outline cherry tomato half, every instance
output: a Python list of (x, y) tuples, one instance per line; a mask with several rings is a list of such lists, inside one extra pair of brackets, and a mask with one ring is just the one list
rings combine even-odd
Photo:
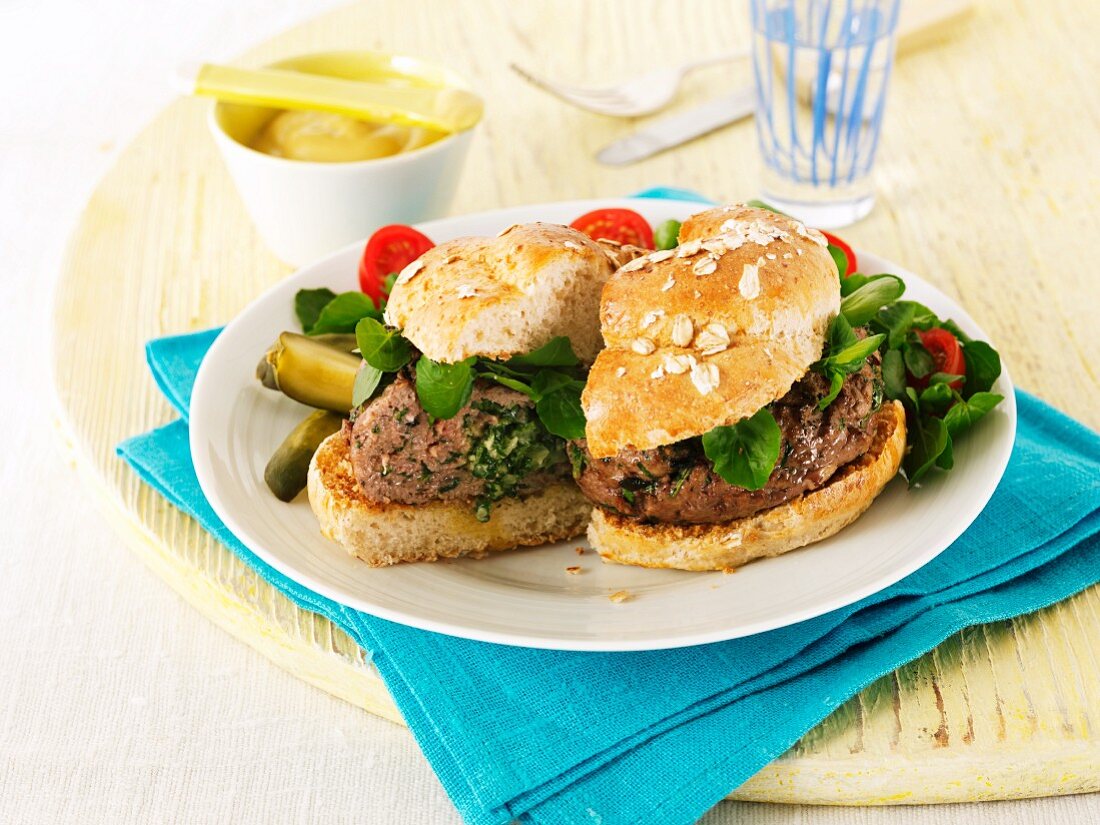
[(847, 262), (847, 267), (846, 276), (858, 271), (857, 266), (858, 264), (856, 256), (851, 247), (844, 241), (838, 237), (828, 232), (822, 231), (822, 233), (830, 244), (839, 248), (845, 255)]
[(591, 211), (572, 222), (571, 227), (584, 233), (594, 240), (605, 239), (650, 249), (654, 249), (654, 237), (652, 229), (645, 218), (633, 210), (622, 208), (608, 208)]
[(377, 306), (386, 295), (384, 288), (385, 279), (391, 274), (400, 272), (403, 268), (434, 246), (433, 242), (423, 234), (408, 225), (395, 224), (382, 227), (375, 232), (367, 242), (359, 267), (359, 283), (361, 291), (370, 296)]
[[(962, 348), (958, 340), (947, 330), (940, 328), (933, 328), (917, 332), (922, 344), (932, 357), (933, 363), (933, 373), (942, 373), (965, 376), (966, 372), (966, 366)], [(960, 390), (964, 384), (961, 379), (950, 384), (953, 389)], [(924, 376), (920, 381), (927, 386), (928, 376)]]

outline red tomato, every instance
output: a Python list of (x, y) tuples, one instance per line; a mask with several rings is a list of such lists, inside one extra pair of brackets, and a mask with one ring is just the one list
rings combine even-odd
[(369, 295), (377, 306), (387, 294), (384, 290), (384, 281), (390, 275), (400, 271), (435, 245), (430, 239), (410, 226), (396, 224), (382, 227), (375, 232), (367, 242), (359, 267), (359, 282), (361, 291)]
[[(934, 364), (933, 373), (942, 373), (965, 376), (966, 366), (963, 352), (958, 340), (947, 330), (940, 328), (931, 329), (917, 332), (922, 344), (930, 354)], [(962, 388), (964, 381), (960, 379), (949, 384), (952, 388), (958, 390)], [(926, 387), (929, 375), (919, 379)]]
[(858, 271), (857, 266), (857, 258), (851, 247), (844, 241), (838, 237), (828, 232), (822, 231), (822, 233), (830, 244), (835, 246), (842, 250), (847, 260), (847, 269), (846, 276)]
[(654, 249), (654, 238), (652, 228), (644, 217), (633, 210), (622, 208), (609, 208), (595, 210), (579, 217), (570, 226), (584, 233), (594, 240), (605, 239), (650, 249)]

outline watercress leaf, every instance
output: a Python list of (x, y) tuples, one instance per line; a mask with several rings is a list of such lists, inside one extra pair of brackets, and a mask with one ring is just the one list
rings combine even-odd
[(826, 373), (830, 379), (830, 388), (828, 393), (818, 401), (817, 406), (819, 410), (824, 410), (837, 398), (843, 386), (844, 378), (844, 373), (838, 370), (831, 370)]
[(353, 408), (361, 405), (371, 398), (381, 382), (384, 372), (365, 361), (357, 373), (354, 381), (352, 401)]
[(745, 202), (747, 206), (763, 209), (778, 214), (788, 216), (788, 215), (777, 208), (759, 199), (752, 199)]
[[(383, 303), (392, 291), (399, 274), (395, 272), (388, 275), (383, 279), (381, 291), (383, 295)], [(380, 308), (384, 309), (384, 305)]]
[(841, 297), (846, 297), (859, 289), (872, 282), (884, 279), (894, 279), (901, 280), (896, 276), (887, 273), (870, 275), (859, 273), (850, 273), (841, 280)]
[(930, 417), (919, 417), (916, 426), (910, 428), (909, 434), (910, 450), (904, 459), (903, 467), (910, 486), (915, 484), (934, 466), (949, 443), (948, 429), (942, 418)]
[(562, 388), (576, 384), (583, 388), (583, 384), (569, 374), (552, 370), (542, 370), (531, 380), (531, 388), (536, 399), (543, 397)]
[(674, 219), (669, 219), (658, 225), (654, 231), (654, 242), (657, 250), (675, 249), (678, 245), (678, 234), (682, 225), (681, 222)]
[(841, 297), (846, 297), (864, 285), (881, 276), (871, 276), (857, 273), (853, 273), (841, 279)]
[(969, 343), (973, 340), (959, 327), (957, 323), (950, 319), (946, 319), (938, 324), (952, 333), (960, 343), (965, 344)]
[(362, 356), (367, 363), (384, 372), (396, 372), (406, 365), (411, 358), (411, 344), (397, 331), (386, 327), (376, 319), (368, 317), (360, 320), (355, 329), (357, 342)]
[(961, 381), (966, 377), (964, 376), (948, 373), (938, 372), (931, 375), (928, 380), (930, 384), (951, 384), (958, 381)]
[(894, 349), (890, 349), (885, 352), (882, 361), (882, 372), (884, 383), (884, 389), (887, 397), (893, 400), (900, 400), (905, 396), (906, 384), (906, 378), (904, 361), (901, 351)]
[(948, 431), (944, 448), (936, 460), (936, 466), (943, 470), (948, 471), (953, 468), (953, 440), (950, 431)]
[(910, 402), (915, 410), (919, 413), (920, 407), (920, 403), (916, 389), (910, 386), (906, 386), (904, 390), (905, 392), (905, 396)]
[(825, 362), (827, 367), (834, 367), (849, 373), (859, 371), (867, 357), (877, 350), (886, 336), (882, 334), (875, 334), (854, 342), (828, 357)]
[(541, 396), (536, 402), (536, 412), (543, 424), (550, 433), (564, 439), (571, 440), (584, 438), (586, 421), (580, 399), (583, 383), (575, 381), (570, 384), (561, 386), (556, 389)]
[(831, 243), (826, 248), (837, 267), (839, 275), (842, 281), (847, 275), (847, 256), (841, 248)]
[(938, 326), (942, 325), (938, 317), (934, 312), (924, 305), (915, 301), (907, 301), (906, 303), (912, 305), (914, 312), (913, 327), (918, 329), (925, 330), (934, 326)]
[(498, 362), (481, 359), (479, 359), (477, 366), (479, 370), (507, 376), (528, 382), (530, 381), (531, 375), (530, 370), (523, 371), (510, 367)]
[(545, 367), (568, 367), (578, 365), (578, 360), (567, 337), (560, 336), (553, 339), (541, 347), (525, 355), (515, 356), (505, 362), (508, 366)]
[(1004, 396), (996, 393), (984, 392), (974, 394), (971, 398), (967, 399), (967, 404), (971, 412), (973, 422), (980, 417), (984, 415), (996, 407), (1000, 402), (1004, 400)]
[(536, 397), (534, 392), (529, 384), (521, 380), (500, 372), (487, 370), (477, 372), (477, 376), (492, 380), (504, 386), (522, 393), (532, 398)]
[(954, 399), (954, 393), (948, 385), (943, 383), (933, 383), (919, 393), (919, 397), (922, 409), (933, 414), (942, 414)]
[(915, 336), (908, 339), (904, 354), (905, 364), (909, 372), (916, 378), (921, 378), (930, 374), (934, 368), (934, 363), (932, 357)]
[(840, 351), (858, 342), (859, 338), (843, 315), (837, 315), (831, 322), (827, 333), (828, 347), (827, 357)]
[(870, 322), (873, 328), (887, 335), (887, 344), (890, 349), (897, 349), (904, 341), (906, 335), (913, 326), (916, 308), (913, 302), (898, 301), (880, 309)]
[(421, 405), (427, 413), (438, 419), (452, 419), (470, 399), (474, 381), (473, 367), (477, 359), (473, 357), (453, 364), (445, 364), (434, 361), (422, 355), (416, 365), (416, 392)]
[(987, 342), (971, 340), (962, 345), (967, 375), (963, 393), (964, 397), (969, 398), (976, 393), (989, 391), (1001, 373), (1001, 361), (998, 353)]
[(295, 313), (303, 329), (303, 333), (309, 334), (313, 327), (317, 322), (323, 308), (336, 297), (336, 293), (325, 287), (314, 289), (299, 289), (295, 296), (294, 303)]
[(330, 333), (350, 333), (354, 331), (358, 322), (364, 318), (381, 319), (381, 312), (377, 309), (369, 296), (357, 291), (340, 293), (324, 306), (313, 326), (309, 329), (308, 334), (315, 335)]
[(853, 327), (864, 325), (885, 305), (897, 300), (905, 292), (905, 286), (901, 279), (891, 275), (876, 276), (846, 296), (841, 299), (840, 312)]
[(760, 489), (766, 484), (778, 460), (782, 439), (781, 432), (770, 410), (763, 408), (754, 415), (733, 425), (714, 428), (702, 436), (704, 451), (718, 475), (730, 484), (750, 490)]
[(1003, 395), (985, 392), (974, 393), (969, 399), (959, 401), (947, 411), (944, 420), (950, 434), (954, 437), (966, 430), (1003, 400)]

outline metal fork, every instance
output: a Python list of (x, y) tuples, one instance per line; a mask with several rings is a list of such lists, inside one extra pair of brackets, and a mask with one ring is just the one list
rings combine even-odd
[(534, 85), (577, 107), (600, 114), (622, 117), (633, 117), (653, 113), (665, 107), (671, 102), (687, 74), (700, 68), (742, 59), (749, 54), (748, 48), (690, 62), (678, 66), (655, 70), (617, 85), (598, 88), (583, 88), (555, 82), (537, 76), (515, 64), (511, 64), (512, 69)]

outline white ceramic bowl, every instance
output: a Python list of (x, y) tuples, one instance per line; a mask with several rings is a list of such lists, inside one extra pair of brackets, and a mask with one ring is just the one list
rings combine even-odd
[[(467, 130), (447, 137), (419, 149), (387, 157), (365, 161), (328, 163), (293, 160), (266, 155), (246, 145), (274, 113), (269, 108), (219, 102), (211, 110), (209, 125), (236, 186), (262, 238), (278, 258), (297, 267), (369, 235), (378, 227), (392, 223), (415, 223), (443, 216), (453, 197), (474, 130)], [(415, 74), (427, 80), (435, 79), (464, 88), (466, 83), (446, 70), (410, 58), (370, 52), (326, 52), (279, 61), (271, 66), (353, 79), (367, 73)]]

